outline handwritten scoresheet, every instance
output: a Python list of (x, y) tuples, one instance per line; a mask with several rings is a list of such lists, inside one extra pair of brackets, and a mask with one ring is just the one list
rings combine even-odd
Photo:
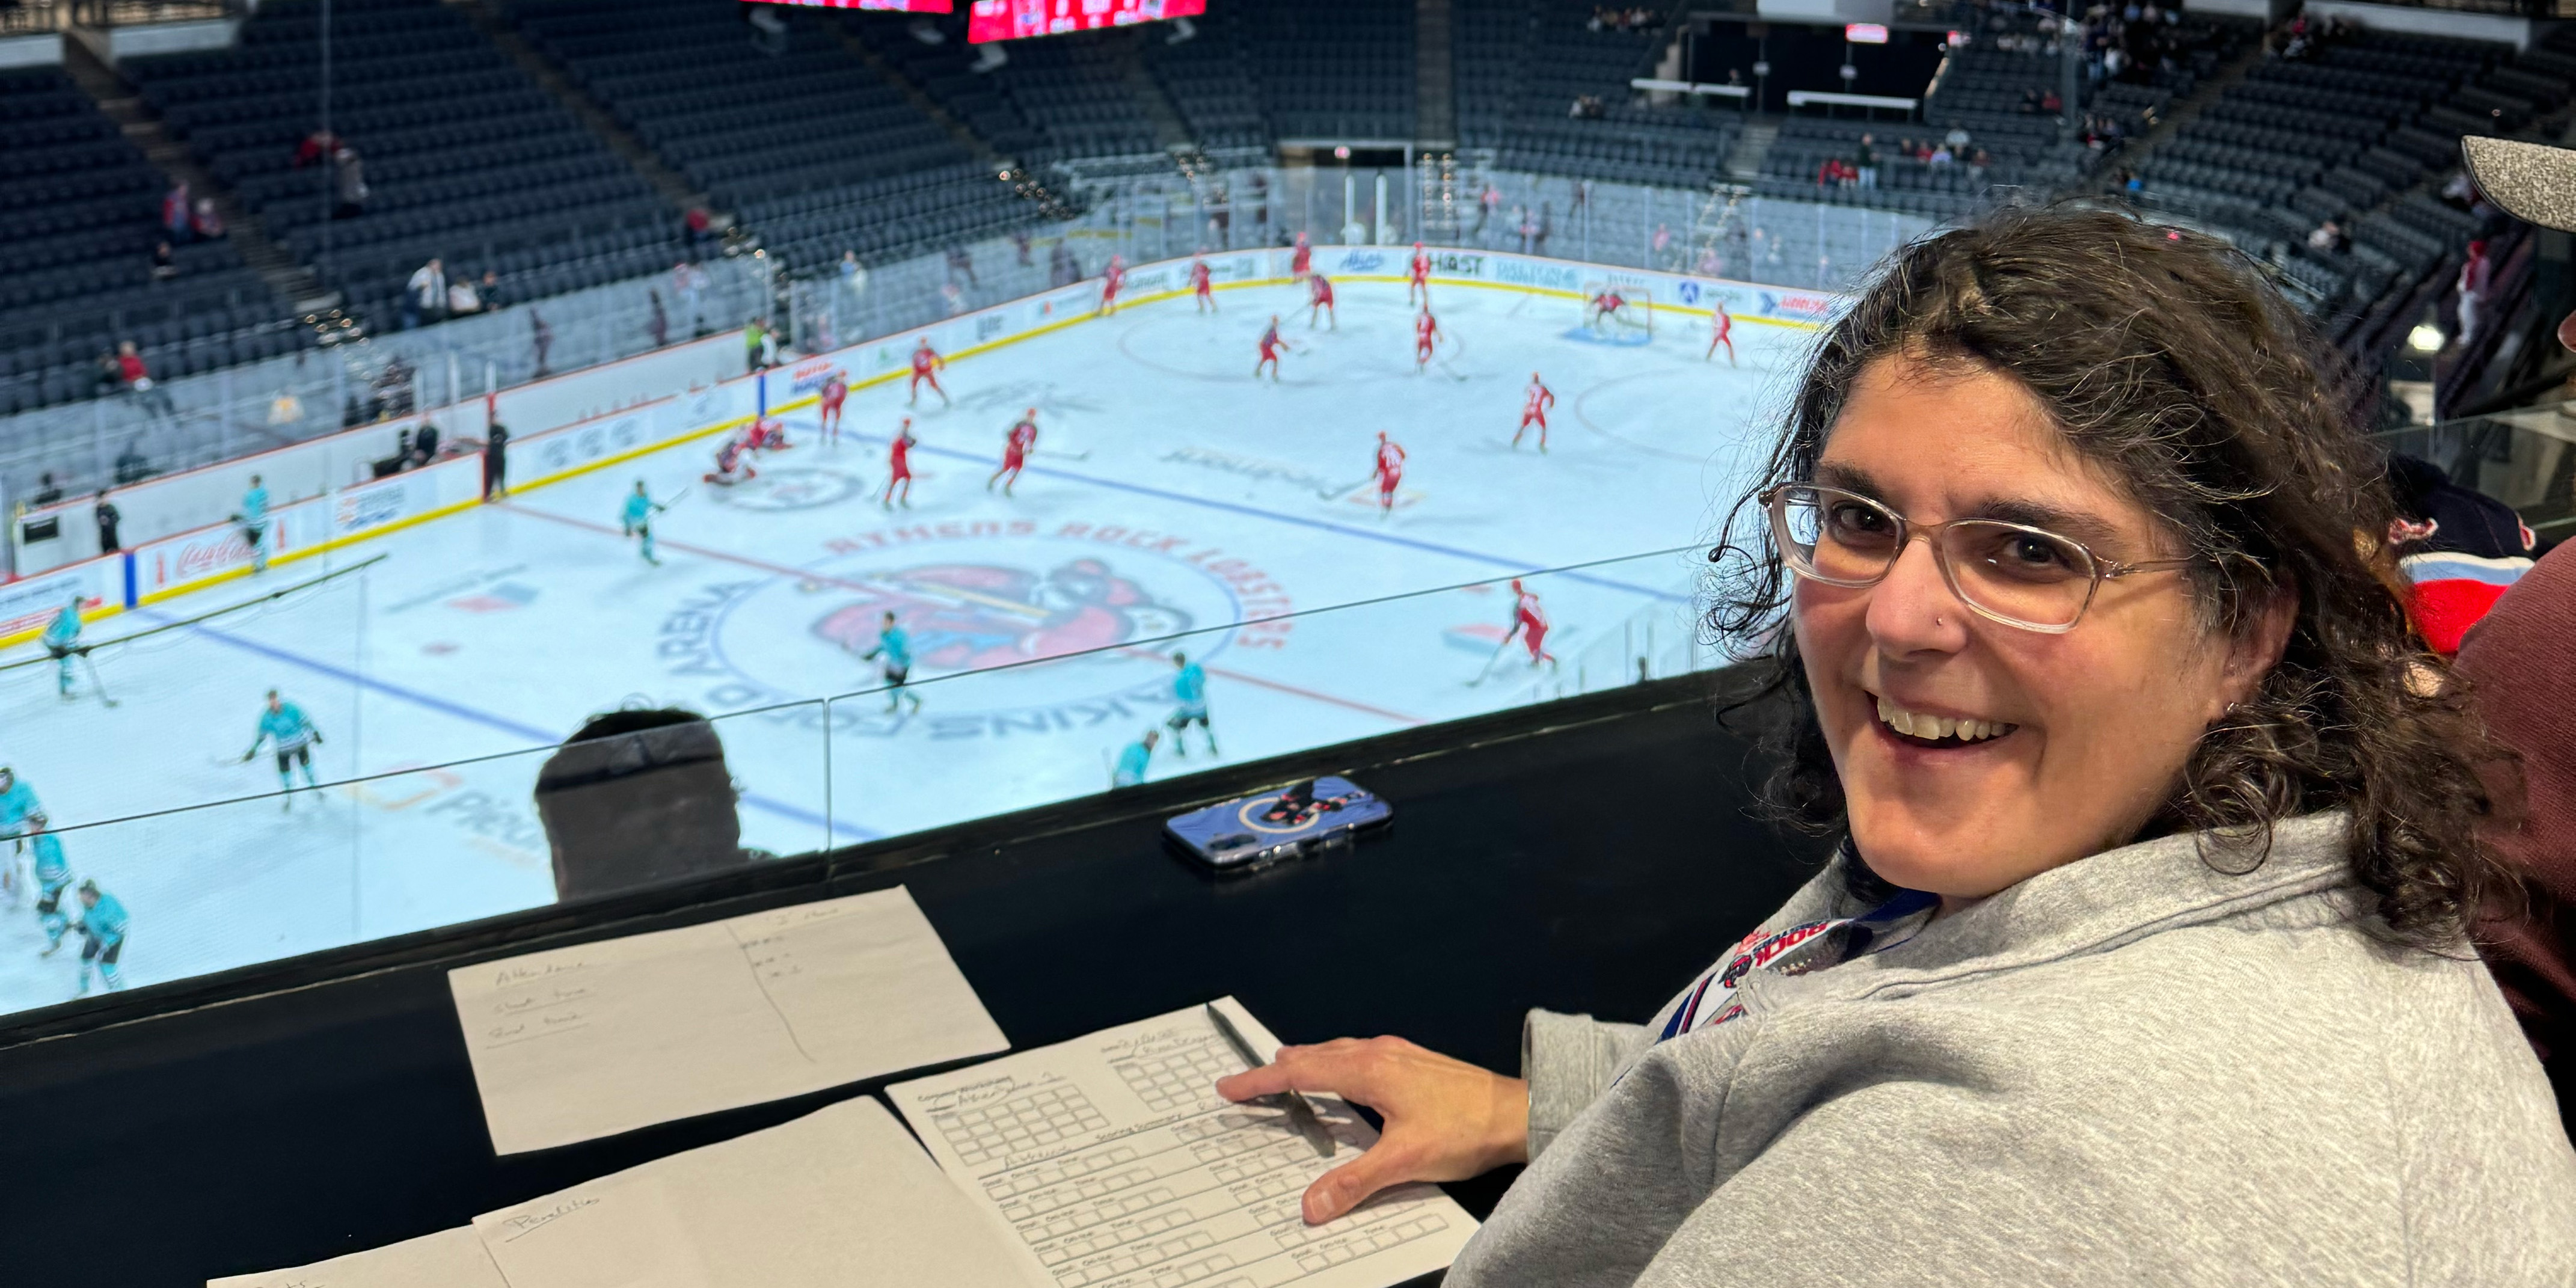
[[(1299, 1213), (1302, 1191), (1315, 1177), (1375, 1142), (1375, 1132), (1338, 1099), (1312, 1098), (1342, 1148), (1334, 1159), (1321, 1159), (1280, 1110), (1228, 1104), (1212, 1090), (1214, 1079), (1245, 1067), (1197, 1007), (887, 1089), (888, 1095), (950, 1175), (1016, 1233), (1015, 1249), (1057, 1288), (1377, 1288), (1449, 1266), (1477, 1224), (1433, 1185), (1403, 1186), (1324, 1226), (1306, 1227)], [(1257, 1052), (1275, 1052), (1276, 1039), (1230, 998), (1219, 1002)]]
[(293, 1269), (211, 1280), (206, 1288), (511, 1288), (473, 1230), (462, 1227)]
[(1009, 1234), (959, 1191), (877, 1100), (862, 1096), (768, 1130), (672, 1156), (475, 1219), (473, 1230), (513, 1288), (839, 1288), (855, 1284), (946, 1286), (961, 1288), (1045, 1288), (1047, 1281), (1015, 1260)]
[(578, 1142), (667, 1121), (792, 1096), (902, 1070), (1005, 1050), (1008, 1044), (905, 888), (775, 909), (717, 922), (531, 954), (450, 971), (449, 980), (496, 1153), (504, 1155)]

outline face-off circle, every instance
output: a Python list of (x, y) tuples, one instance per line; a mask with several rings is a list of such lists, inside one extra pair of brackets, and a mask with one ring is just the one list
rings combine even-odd
[(710, 487), (709, 493), (724, 504), (739, 509), (774, 512), (824, 508), (844, 502), (867, 492), (866, 484), (857, 477), (841, 471), (817, 467), (762, 468), (756, 477), (728, 487)]

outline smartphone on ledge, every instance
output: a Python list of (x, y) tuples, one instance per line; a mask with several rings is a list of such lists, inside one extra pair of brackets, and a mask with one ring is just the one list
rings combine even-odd
[(1246, 872), (1353, 843), (1364, 833), (1382, 828), (1391, 821), (1392, 809), (1385, 801), (1345, 778), (1324, 776), (1202, 808), (1167, 820), (1164, 834), (1169, 842), (1206, 867), (1222, 873)]

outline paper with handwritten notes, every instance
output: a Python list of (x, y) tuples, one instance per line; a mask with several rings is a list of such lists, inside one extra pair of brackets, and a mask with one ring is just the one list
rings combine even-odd
[[(1055, 1288), (1377, 1288), (1447, 1267), (1476, 1229), (1475, 1221), (1435, 1186), (1401, 1185), (1325, 1226), (1306, 1227), (1300, 1214), (1301, 1193), (1312, 1180), (1376, 1142), (1376, 1133), (1341, 1100), (1312, 1097), (1340, 1149), (1334, 1159), (1321, 1158), (1279, 1109), (1226, 1103), (1211, 1087), (1215, 1079), (1246, 1067), (1198, 1007), (889, 1088), (887, 1093), (950, 1176), (1012, 1231), (1013, 1250)], [(1257, 1052), (1275, 1052), (1277, 1039), (1230, 998), (1217, 1002)]]
[(206, 1288), (511, 1288), (472, 1228), (461, 1227), (297, 1268), (210, 1280)]
[(856, 1284), (1041, 1288), (1046, 1283), (1013, 1260), (1007, 1234), (971, 1205), (877, 1100), (862, 1096), (769, 1129), (646, 1164), (476, 1219), (473, 1228), (512, 1288), (833, 1288)]
[(594, 1139), (653, 1124), (796, 1095), (893, 1072), (1004, 1050), (1009, 1045), (905, 888), (774, 909), (716, 922), (524, 955), (450, 971), (449, 980), (495, 1151), (504, 1155)]

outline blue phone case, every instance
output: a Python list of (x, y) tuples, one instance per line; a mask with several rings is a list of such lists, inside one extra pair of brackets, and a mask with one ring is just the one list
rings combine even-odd
[(1166, 838), (1200, 862), (1221, 872), (1243, 872), (1353, 842), (1360, 832), (1389, 823), (1393, 811), (1386, 802), (1346, 779), (1328, 775), (1207, 807), (1167, 820)]

